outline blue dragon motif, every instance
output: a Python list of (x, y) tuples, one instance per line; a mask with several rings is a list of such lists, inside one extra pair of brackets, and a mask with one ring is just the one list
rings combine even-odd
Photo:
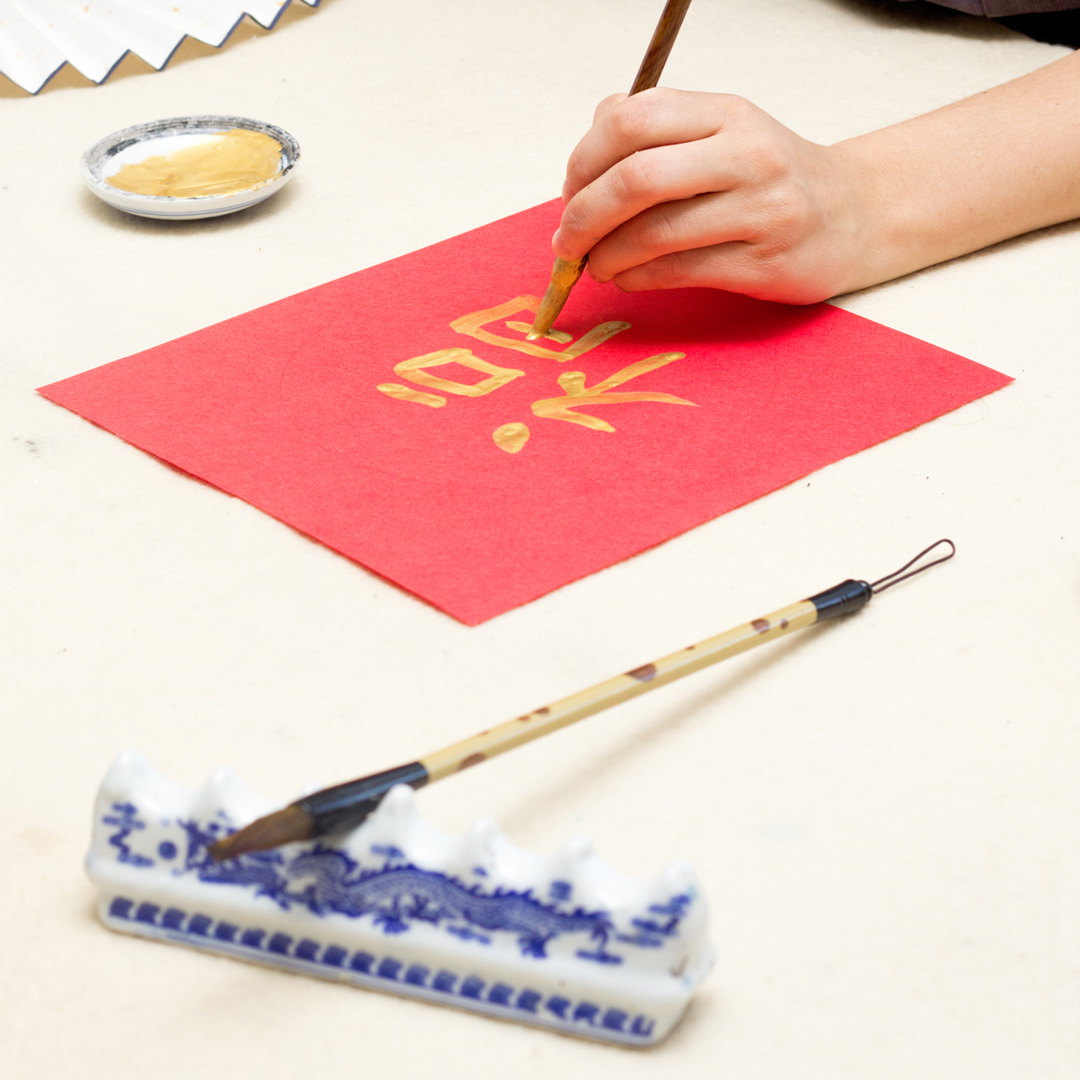
[(209, 856), (208, 849), (218, 836), (193, 822), (179, 821), (187, 837), (187, 851), (184, 869), (197, 872), (200, 880), (209, 884), (220, 884), (254, 888), (254, 896), (267, 896), (286, 911), (290, 905), (286, 879), (282, 873), (284, 859), (279, 851), (258, 852), (223, 863), (216, 862)]
[[(523, 956), (544, 959), (550, 942), (565, 935), (585, 934), (592, 948), (577, 950), (577, 957), (609, 965), (622, 963), (624, 958), (607, 947), (613, 941), (640, 948), (655, 948), (676, 935), (693, 899), (685, 893), (649, 908), (649, 917), (633, 919), (631, 933), (618, 933), (609, 912), (569, 905), (571, 886), (565, 882), (551, 883), (549, 902), (535, 897), (531, 889), (515, 890), (498, 887), (486, 891), (481, 884), (468, 885), (449, 875), (414, 866), (399, 848), (386, 846), (371, 849), (383, 864), (365, 867), (342, 850), (320, 843), (288, 859), (281, 851), (248, 853), (220, 864), (211, 858), (207, 849), (221, 835), (221, 825), (178, 820), (186, 839), (184, 870), (195, 874), (202, 883), (251, 890), (252, 895), (267, 897), (284, 911), (299, 905), (319, 916), (336, 914), (351, 918), (369, 917), (387, 935), (405, 934), (416, 924), (436, 926), (461, 939), (489, 945), (495, 932), (513, 933)], [(118, 852), (118, 861), (142, 867), (153, 866), (153, 860), (132, 851), (127, 841), (133, 831), (146, 828), (134, 804), (117, 802), (103, 821), (117, 829), (108, 841)]]
[[(211, 859), (207, 850), (218, 834), (192, 821), (180, 822), (188, 841), (184, 867), (206, 884), (245, 888), (273, 900), (284, 911), (297, 904), (322, 917), (334, 913), (351, 918), (369, 917), (387, 935), (405, 934), (414, 924), (434, 925), (462, 939), (489, 945), (495, 932), (513, 933), (523, 956), (544, 959), (551, 941), (568, 934), (586, 934), (592, 948), (579, 950), (576, 956), (603, 964), (621, 964), (624, 958), (607, 947), (612, 940), (639, 947), (656, 947), (675, 934), (690, 902), (690, 896), (677, 896), (664, 905), (652, 905), (650, 912), (665, 919), (635, 919), (633, 934), (618, 934), (609, 912), (540, 900), (528, 889), (519, 891), (500, 887), (487, 891), (479, 884), (468, 885), (447, 874), (417, 867), (397, 848), (380, 848), (381, 866), (364, 867), (344, 851), (321, 843), (288, 859), (279, 851), (246, 854), (221, 864)], [(569, 888), (556, 891), (556, 896), (568, 895)]]
[(311, 851), (297, 856), (288, 866), (289, 877), (307, 881), (300, 893), (291, 894), (320, 916), (332, 912), (352, 917), (370, 915), (388, 933), (404, 933), (411, 921), (440, 925), (462, 937), (477, 939), (488, 936), (480, 932), (506, 931), (515, 933), (523, 955), (544, 959), (548, 943), (561, 934), (586, 933), (598, 946), (593, 956), (607, 955), (609, 963), (622, 959), (607, 953), (604, 947), (615, 930), (609, 915), (603, 911), (590, 912), (580, 908), (566, 912), (536, 899), (530, 890), (519, 891), (497, 888), (487, 894), (479, 885), (467, 886), (442, 873), (421, 869), (407, 862), (395, 864), (389, 860), (380, 869), (363, 869), (343, 851), (318, 845)]

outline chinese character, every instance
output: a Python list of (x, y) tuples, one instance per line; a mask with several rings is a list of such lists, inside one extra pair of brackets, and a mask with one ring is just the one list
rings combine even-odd
[[(452, 348), (437, 351), (400, 362), (394, 366), (395, 373), (416, 384), (455, 395), (469, 397), (484, 396), (526, 374), (523, 370), (503, 368), (475, 356), (470, 349)], [(438, 395), (413, 390), (399, 384), (388, 383), (378, 385), (377, 389), (391, 397), (439, 408), (446, 404), (446, 399)], [(462, 383), (431, 374), (428, 369), (450, 364), (454, 363), (486, 374), (490, 377), (474, 384)]]
[[(538, 297), (523, 295), (491, 308), (465, 315), (451, 322), (451, 329), (497, 347), (512, 349), (534, 357), (562, 362), (575, 358), (597, 347), (616, 335), (630, 328), (630, 324), (622, 321), (610, 321), (599, 324), (580, 337), (576, 342), (559, 351), (544, 347), (535, 343), (497, 335), (482, 328), (487, 324), (525, 310), (535, 313), (539, 309), (540, 301)], [(545, 335), (550, 341), (569, 342), (573, 338), (561, 331), (552, 331)], [(527, 334), (531, 329), (530, 324), (506, 322), (507, 328)]]
[[(401, 361), (393, 367), (395, 373), (424, 390), (393, 383), (378, 384), (377, 390), (393, 398), (438, 409), (447, 404), (446, 394), (467, 397), (482, 397), (527, 374), (523, 370), (499, 366), (480, 358), (467, 348), (448, 348)], [(670, 394), (653, 391), (616, 390), (639, 376), (686, 357), (684, 352), (666, 352), (632, 363), (591, 387), (585, 386), (586, 373), (568, 370), (556, 377), (563, 396), (538, 399), (531, 404), (532, 413), (539, 418), (559, 420), (598, 431), (613, 432), (616, 428), (599, 417), (575, 411), (586, 404), (593, 406), (645, 402), (697, 406), (692, 402)], [(524, 335), (532, 329), (529, 323), (510, 320), (506, 317), (522, 311), (537, 311), (540, 301), (534, 296), (519, 296), (499, 305), (457, 318), (449, 324), (453, 330), (494, 346), (561, 363), (589, 352), (631, 326), (623, 321), (610, 321), (598, 324), (574, 342), (572, 335), (552, 329), (544, 337), (565, 347), (558, 350), (494, 333), (484, 327), (501, 319), (509, 330)], [(503, 424), (491, 434), (497, 447), (514, 455), (526, 445), (531, 433), (526, 423), (514, 422)], [(477, 383), (463, 383), (433, 373), (432, 369), (454, 363), (488, 376)]]
[(670, 394), (645, 391), (614, 393), (608, 392), (642, 374), (660, 368), (685, 357), (685, 353), (672, 352), (658, 354), (625, 367), (592, 387), (585, 387), (586, 374), (582, 372), (565, 372), (558, 376), (557, 381), (565, 396), (534, 401), (531, 407), (533, 414), (539, 417), (566, 421), (600, 431), (613, 432), (616, 428), (600, 418), (570, 411), (587, 403), (602, 405), (635, 402), (659, 402), (697, 407), (695, 403)]

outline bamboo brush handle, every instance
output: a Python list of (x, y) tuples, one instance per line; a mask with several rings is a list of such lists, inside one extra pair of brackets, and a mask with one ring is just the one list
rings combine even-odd
[(812, 600), (803, 600), (666, 656), (654, 662), (615, 677), (421, 758), (418, 762), (427, 770), (429, 783), (477, 764), (634, 697), (754, 647), (813, 624), (818, 618), (818, 609)]
[[(377, 807), (384, 796), (398, 783), (419, 787), (464, 769), (734, 655), (820, 621), (846, 616), (862, 609), (874, 595), (954, 557), (956, 549), (952, 541), (944, 538), (922, 551), (901, 568), (872, 583), (851, 578), (810, 597), (558, 701), (410, 763), (324, 789), (257, 820), (211, 845), (210, 854), (218, 862), (253, 850), (264, 850), (358, 825)], [(931, 551), (944, 544), (950, 553), (911, 570)]]

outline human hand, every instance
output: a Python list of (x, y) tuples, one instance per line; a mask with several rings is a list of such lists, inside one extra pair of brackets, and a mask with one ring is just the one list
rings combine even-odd
[(761, 298), (799, 304), (816, 302), (865, 284), (871, 259), (864, 219), (864, 175), (843, 146), (825, 147), (804, 140), (746, 100), (729, 95), (654, 89), (630, 97), (615, 95), (598, 106), (593, 125), (570, 156), (563, 196), (566, 206), (552, 246), (556, 255), (570, 260), (589, 254), (588, 272), (598, 281), (612, 281), (626, 291), (708, 285)]

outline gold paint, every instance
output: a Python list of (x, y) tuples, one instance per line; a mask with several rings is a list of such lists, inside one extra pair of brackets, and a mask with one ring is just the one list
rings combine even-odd
[(446, 403), (446, 398), (416, 390), (397, 384), (387, 383), (378, 385), (377, 389), (388, 396), (398, 400), (409, 401), (435, 408), (443, 407)]
[(524, 423), (515, 422), (502, 425), (493, 432), (493, 440), (500, 449), (512, 454), (516, 453), (522, 449), (530, 437), (529, 428)]
[[(573, 335), (566, 332), (552, 329), (542, 336), (546, 338), (562, 344), (570, 343), (573, 339)], [(526, 334), (531, 332), (531, 325), (527, 323), (516, 321), (507, 321), (506, 326), (513, 330)]]
[[(459, 317), (450, 323), (451, 329), (491, 345), (512, 349), (530, 356), (564, 362), (577, 357), (597, 347), (616, 335), (630, 328), (631, 324), (621, 321), (608, 321), (594, 327), (575, 342), (559, 352), (530, 342), (497, 335), (483, 328), (486, 324), (504, 319), (522, 310), (535, 312), (541, 303), (535, 296), (523, 295), (496, 306)], [(518, 329), (526, 324), (513, 325), (506, 323), (512, 329)], [(571, 335), (566, 335), (568, 340), (572, 340)]]
[[(459, 396), (474, 397), (484, 396), (517, 378), (525, 376), (525, 372), (517, 369), (503, 368), (477, 357), (469, 349), (453, 348), (437, 351), (400, 362), (394, 366), (395, 373), (416, 384)], [(431, 375), (426, 369), (445, 365), (454, 362), (464, 367), (488, 374), (490, 377), (475, 384), (465, 384)]]
[(232, 129), (168, 155), (154, 156), (140, 162), (126, 165), (105, 180), (111, 186), (142, 195), (189, 197), (229, 194), (261, 186), (281, 173), (281, 143), (266, 134), (242, 129)]
[[(598, 431), (613, 432), (616, 428), (599, 417), (573, 411), (587, 403), (602, 405), (648, 402), (696, 406), (694, 402), (666, 393), (650, 391), (613, 391), (635, 378), (686, 357), (684, 352), (660, 353), (623, 368), (590, 388), (585, 385), (586, 374), (579, 371), (563, 372), (556, 380), (564, 395), (533, 401), (531, 411), (539, 418), (561, 420)], [(396, 374), (419, 386), (464, 397), (482, 397), (527, 374), (523, 370), (502, 367), (474, 355), (471, 349), (451, 347), (401, 361), (393, 367)], [(609, 321), (595, 326), (574, 342), (571, 334), (552, 330), (546, 338), (566, 345), (561, 352), (502, 336), (485, 329), (488, 324), (503, 319), (508, 330), (518, 333), (528, 332), (528, 323), (510, 320), (506, 317), (522, 310), (534, 311), (539, 303), (534, 296), (519, 296), (494, 307), (464, 315), (450, 323), (451, 329), (491, 345), (562, 362), (594, 349), (631, 326), (627, 322)], [(527, 424), (515, 422), (502, 425), (491, 434), (498, 449), (516, 455), (532, 436)], [(393, 398), (436, 408), (446, 405), (445, 397), (392, 383), (379, 384), (376, 389)], [(454, 363), (489, 376), (472, 385), (435, 375), (429, 370)]]
[(532, 411), (538, 417), (561, 420), (581, 425), (596, 430), (611, 432), (616, 430), (611, 424), (597, 417), (569, 411), (589, 401), (594, 405), (636, 402), (657, 402), (693, 406), (697, 404), (667, 393), (639, 392), (608, 393), (608, 391), (650, 371), (655, 370), (685, 357), (683, 352), (662, 353), (627, 366), (591, 388), (585, 386), (585, 372), (563, 372), (556, 381), (564, 391), (563, 397), (538, 400), (531, 405)]
[(546, 291), (533, 325), (528, 335), (528, 340), (534, 340), (543, 336), (549, 331), (562, 309), (573, 287), (580, 278), (588, 258), (588, 253), (579, 260), (569, 261), (556, 257)]

